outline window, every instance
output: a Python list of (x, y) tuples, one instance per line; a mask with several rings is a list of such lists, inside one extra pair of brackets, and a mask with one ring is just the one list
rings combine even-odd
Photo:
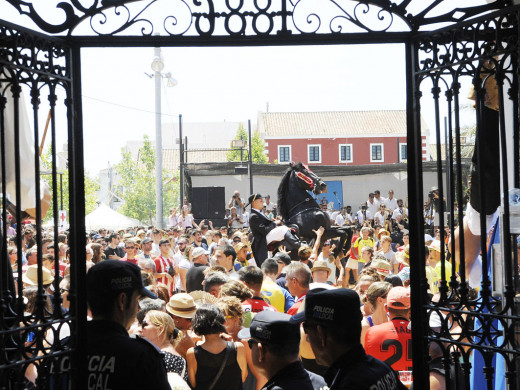
[(291, 146), (289, 145), (279, 145), (278, 148), (278, 162), (281, 163), (287, 163), (291, 161)]
[(321, 145), (308, 145), (308, 162), (311, 163), (321, 163)]
[(351, 162), (353, 161), (352, 152), (352, 144), (340, 144), (339, 147), (339, 161), (342, 162)]
[(407, 144), (400, 144), (400, 162), (404, 162), (407, 161)]
[(382, 144), (370, 144), (371, 153), (370, 162), (384, 162), (384, 145)]

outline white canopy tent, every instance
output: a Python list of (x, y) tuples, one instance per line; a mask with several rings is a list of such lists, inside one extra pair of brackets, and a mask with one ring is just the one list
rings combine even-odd
[(87, 231), (96, 230), (103, 228), (114, 230), (141, 225), (140, 221), (123, 215), (112, 209), (108, 205), (102, 204), (96, 209), (85, 217), (85, 227)]

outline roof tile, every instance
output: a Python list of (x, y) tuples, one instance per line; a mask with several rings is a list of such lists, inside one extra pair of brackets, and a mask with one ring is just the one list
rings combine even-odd
[[(342, 111), (320, 112), (279, 112), (261, 113), (263, 124), (263, 130), (266, 138), (275, 137), (294, 136), (310, 137), (318, 135), (334, 137), (364, 135), (395, 135), (406, 136), (406, 110), (379, 110), (377, 111)], [(423, 134), (425, 129), (423, 121)]]

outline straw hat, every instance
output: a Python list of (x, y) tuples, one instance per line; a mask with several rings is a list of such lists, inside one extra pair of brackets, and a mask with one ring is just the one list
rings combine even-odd
[(179, 293), (172, 296), (166, 306), (166, 310), (170, 313), (178, 317), (192, 319), (197, 309), (195, 302), (193, 297), (186, 293)]
[(436, 252), (441, 252), (441, 242), (439, 240), (435, 240), (427, 247), (431, 250), (438, 251)]
[[(22, 279), (23, 282), (29, 285), (38, 285), (38, 266), (39, 265), (35, 264), (28, 267), (27, 271), (23, 274)], [(54, 277), (52, 276), (51, 271), (44, 267), (42, 267), (42, 277), (43, 275), (42, 285), (45, 286), (50, 284), (54, 281)]]
[(245, 247), (246, 248), (249, 250), (249, 246), (246, 244), (241, 242), (237, 244), (234, 247), (234, 248), (237, 253)]
[(312, 272), (320, 270), (326, 270), (330, 275), (331, 270), (327, 265), (326, 261), (322, 260), (318, 260), (320, 261), (315, 261), (311, 270), (311, 272)]
[(377, 258), (372, 261), (371, 266), (375, 268), (378, 274), (386, 277), (390, 274), (391, 266), (389, 262), (388, 261)]
[(382, 229), (378, 232), (377, 237), (379, 239), (381, 239), (381, 236), (384, 234), (388, 236), (390, 236), (389, 230), (388, 232), (386, 229)]
[(210, 303), (215, 304), (218, 300), (219, 299), (205, 291), (197, 290), (189, 293), (189, 294), (194, 300), (196, 305), (201, 305), (206, 303)]

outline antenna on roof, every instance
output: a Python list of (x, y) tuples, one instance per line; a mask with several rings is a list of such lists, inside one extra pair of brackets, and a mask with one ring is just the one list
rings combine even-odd
[(270, 112), (269, 111), (269, 102), (266, 102), (266, 113)]

